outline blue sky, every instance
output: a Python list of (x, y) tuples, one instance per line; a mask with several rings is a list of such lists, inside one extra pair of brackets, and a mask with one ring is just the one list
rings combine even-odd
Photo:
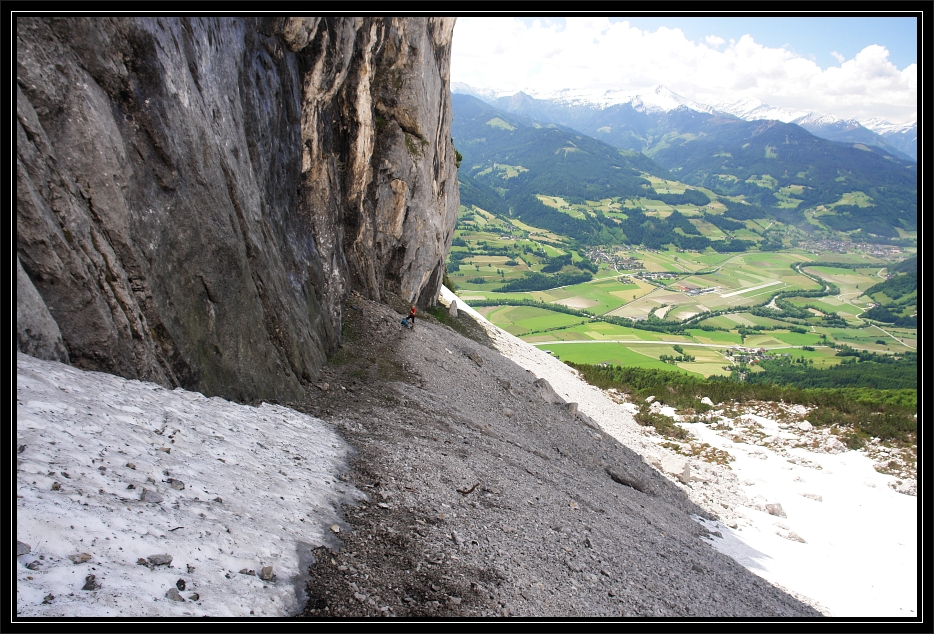
[(660, 84), (687, 98), (713, 105), (751, 97), (775, 107), (867, 120), (875, 117), (903, 123), (917, 118), (917, 31), (915, 18), (893, 17), (594, 17), (552, 18), (476, 17), (459, 17), (455, 27), (452, 60), (452, 80), (480, 88), (541, 93), (567, 88), (598, 91), (611, 90), (640, 91)]

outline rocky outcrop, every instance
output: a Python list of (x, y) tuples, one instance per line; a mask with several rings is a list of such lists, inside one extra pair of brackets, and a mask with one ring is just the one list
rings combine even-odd
[(29, 18), (17, 20), (17, 154), (16, 175), (18, 282), (17, 331), (20, 350), (48, 358), (68, 356), (74, 365), (240, 400), (296, 397), (340, 341), (341, 303), (352, 285), (373, 300), (391, 292), (421, 306), (435, 303), (458, 204), (448, 76), (453, 19), (330, 18), (270, 19)]
[(68, 356), (57, 324), (17, 258), (16, 318), (17, 322), (17, 350), (38, 358), (68, 363)]

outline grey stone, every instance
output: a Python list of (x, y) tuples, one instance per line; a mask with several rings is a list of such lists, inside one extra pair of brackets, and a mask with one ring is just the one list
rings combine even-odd
[(247, 568), (244, 568), (239, 571), (239, 574), (248, 575), (255, 575), (255, 571)]
[(452, 300), (448, 309), (448, 313), (450, 317), (456, 318), (458, 315), (458, 309), (456, 300)]
[(606, 467), (606, 471), (610, 478), (616, 482), (632, 488), (647, 494), (655, 495), (655, 487), (647, 479), (625, 467), (611, 467)]
[(38, 560), (35, 560), (25, 565), (27, 566), (25, 567), (31, 570), (36, 570), (38, 569), (40, 564)]
[(259, 578), (265, 581), (268, 581), (272, 579), (274, 575), (273, 570), (273, 566), (263, 566), (259, 574)]
[(173, 556), (168, 554), (156, 554), (148, 557), (147, 559), (149, 564), (153, 566), (170, 565), (173, 559)]
[(29, 544), (17, 540), (16, 547), (16, 556), (19, 556), (31, 553), (31, 547)]
[(771, 504), (766, 504), (764, 505), (766, 512), (772, 515), (777, 517), (786, 518), (787, 516), (783, 510), (781, 504), (777, 503), (773, 503)]
[(191, 593), (188, 598), (189, 601), (196, 602), (200, 600), (200, 597), (198, 593)]
[(798, 429), (805, 432), (813, 430), (813, 425), (809, 421), (805, 420), (797, 424)]
[(599, 431), (601, 430), (600, 426), (588, 415), (578, 410), (577, 415), (577, 419), (592, 429)]
[(61, 484), (58, 482), (53, 482), (51, 486), (51, 490), (56, 491), (61, 490)]
[(777, 532), (780, 536), (791, 541), (794, 541), (802, 543), (807, 543), (801, 536), (794, 532), (789, 530), (782, 530)]
[(16, 312), (17, 350), (38, 358), (68, 363), (69, 356), (57, 323), (51, 314), (44, 300), (23, 268), (18, 254), (16, 260), (17, 273)]
[(165, 598), (174, 601), (180, 602), (184, 602), (186, 600), (180, 594), (177, 588), (171, 587), (165, 594)]
[(137, 565), (141, 565), (146, 566), (150, 565), (148, 561), (146, 559), (142, 558), (138, 558), (137, 562)]
[(184, 482), (173, 478), (170, 478), (165, 482), (169, 483), (172, 488), (176, 490), (184, 490), (185, 486)]
[(565, 401), (554, 390), (547, 380), (543, 378), (540, 378), (533, 382), (533, 386), (541, 398), (547, 402), (557, 404), (563, 404)]
[(79, 553), (77, 554), (68, 555), (68, 557), (73, 563), (78, 564), (84, 563), (92, 559), (92, 555), (88, 553)]
[(140, 499), (141, 501), (149, 503), (161, 503), (163, 500), (162, 496), (154, 491), (144, 488), (143, 488)]
[(478, 366), (483, 367), (483, 360), (481, 356), (475, 350), (471, 350), (465, 353), (468, 358), (475, 362)]
[(126, 467), (131, 469), (134, 470), (136, 469), (136, 465), (133, 463), (128, 463), (127, 462)]
[(97, 590), (101, 587), (100, 583), (96, 581), (96, 576), (92, 574), (86, 576), (86, 580), (84, 585), (81, 589), (84, 591), (93, 591)]
[(186, 586), (186, 583), (184, 579), (178, 579), (175, 584), (177, 589), (180, 591), (184, 591)]
[(666, 455), (661, 458), (661, 466), (664, 471), (673, 475), (683, 483), (687, 483), (691, 481), (691, 471), (690, 462), (684, 458), (672, 455)]
[(222, 498), (218, 496), (213, 499), (214, 502), (221, 503), (221, 504), (223, 503), (223, 499)]
[(578, 413), (578, 403), (569, 402), (565, 404), (566, 409), (571, 417), (577, 417)]

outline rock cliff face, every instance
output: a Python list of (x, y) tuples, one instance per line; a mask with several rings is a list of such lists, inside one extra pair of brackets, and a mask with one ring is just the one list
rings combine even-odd
[(270, 19), (18, 19), (17, 23), (17, 348), (43, 358), (69, 361), (77, 366), (241, 400), (295, 398), (340, 341), (341, 301), (352, 286), (376, 301), (388, 290), (423, 306), (435, 303), (459, 202), (450, 123), (449, 66), (453, 19), (330, 18)]

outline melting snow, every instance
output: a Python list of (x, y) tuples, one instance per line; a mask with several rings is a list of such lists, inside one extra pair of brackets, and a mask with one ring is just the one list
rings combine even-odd
[[(30, 545), (31, 553), (16, 557), (18, 616), (269, 616), (293, 614), (303, 607), (303, 572), (313, 561), (312, 548), (339, 543), (328, 527), (341, 523), (336, 510), (342, 502), (363, 498), (363, 494), (337, 479), (351, 449), (326, 422), (277, 405), (245, 406), (195, 393), (78, 369), (17, 354), (17, 540)], [(139, 565), (138, 560), (161, 554), (172, 555), (170, 565)], [(165, 593), (184, 580), (183, 601), (170, 600)], [(88, 575), (94, 575), (100, 589), (83, 591)], [(265, 581), (258, 576), (267, 565), (275, 577)], [(74, 564), (70, 557), (85, 553), (89, 561)], [(144, 490), (155, 499), (162, 502), (141, 501)]]

